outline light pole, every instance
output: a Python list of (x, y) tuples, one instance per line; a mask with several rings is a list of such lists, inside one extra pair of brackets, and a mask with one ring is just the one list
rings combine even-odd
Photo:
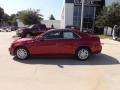
[(84, 13), (84, 4), (85, 0), (82, 0), (82, 4), (81, 13), (81, 20), (80, 31), (84, 32), (83, 31), (83, 25)]

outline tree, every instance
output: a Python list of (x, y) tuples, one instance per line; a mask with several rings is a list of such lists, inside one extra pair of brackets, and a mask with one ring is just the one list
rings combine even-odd
[(16, 18), (16, 14), (12, 14), (10, 17), (7, 13), (4, 13), (4, 9), (0, 7), (0, 25), (6, 25), (13, 26), (17, 26)]
[(55, 20), (54, 16), (53, 15), (52, 13), (49, 18), (49, 20)]
[(8, 23), (12, 25), (10, 26), (17, 26), (17, 20), (16, 22), (17, 16), (16, 14), (12, 14), (9, 18), (9, 22)]
[(17, 14), (13, 14), (9, 16), (9, 15), (5, 13), (3, 19), (2, 24), (12, 26), (17, 26), (16, 15)]
[(4, 17), (3, 15), (1, 24), (3, 25), (7, 25), (9, 20), (9, 16), (10, 17), (8, 14), (4, 13)]
[(4, 9), (0, 7), (0, 23), (1, 25), (4, 15)]
[(99, 15), (97, 17), (96, 22), (96, 26), (99, 27), (109, 26), (113, 28), (114, 25), (120, 25), (120, 3), (116, 2), (118, 3), (114, 3), (110, 6), (106, 7), (105, 6)]
[(29, 25), (36, 24), (41, 23), (39, 22), (43, 19), (41, 14), (39, 14), (39, 10), (34, 10), (31, 9), (27, 10), (23, 10), (18, 12), (18, 17), (25, 25)]

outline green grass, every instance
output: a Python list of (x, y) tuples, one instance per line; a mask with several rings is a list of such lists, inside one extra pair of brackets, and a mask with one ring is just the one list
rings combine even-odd
[(97, 35), (101, 38), (99, 39), (112, 39), (112, 36), (110, 35)]

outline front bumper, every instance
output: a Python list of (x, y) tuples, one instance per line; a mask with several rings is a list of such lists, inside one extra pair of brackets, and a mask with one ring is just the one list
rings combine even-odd
[(9, 51), (10, 55), (14, 56), (14, 50), (11, 48), (9, 48)]

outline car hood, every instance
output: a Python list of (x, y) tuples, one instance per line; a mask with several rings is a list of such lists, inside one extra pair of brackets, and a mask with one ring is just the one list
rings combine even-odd
[(29, 37), (31, 38), (24, 38), (16, 40), (15, 42), (29, 42), (34, 40), (33, 37)]

